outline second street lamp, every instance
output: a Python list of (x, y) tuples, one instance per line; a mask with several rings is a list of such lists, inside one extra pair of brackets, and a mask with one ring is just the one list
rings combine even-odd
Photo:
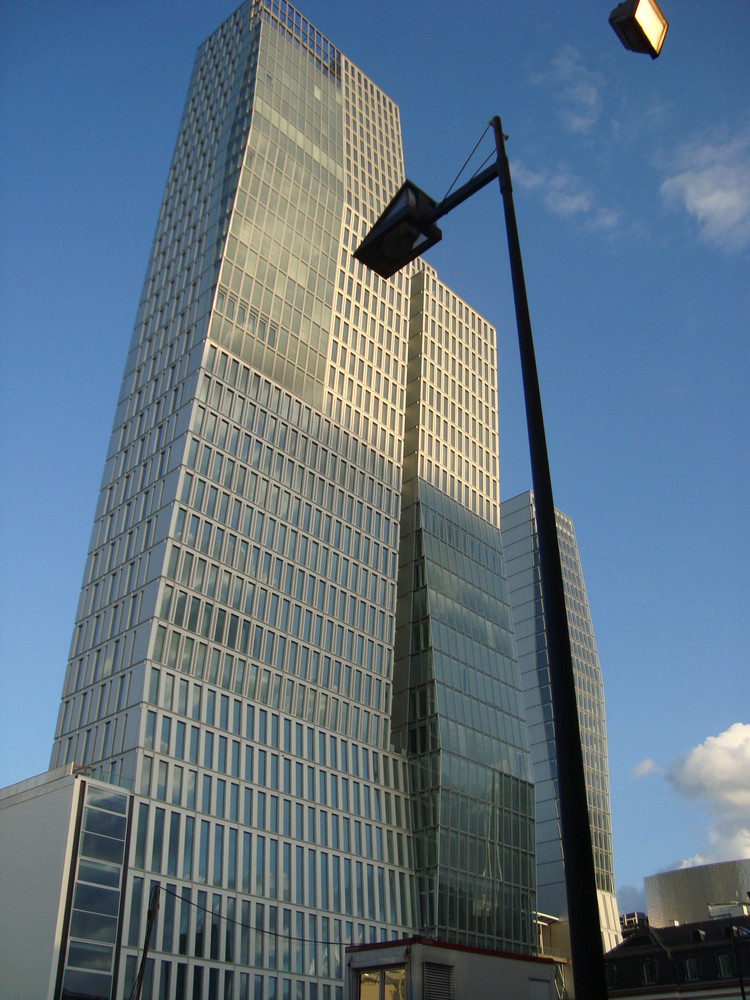
[(575, 993), (578, 1000), (603, 1000), (607, 995), (593, 856), (567, 612), (538, 379), (508, 163), (500, 117), (492, 118), (497, 157), (495, 162), (438, 204), (407, 180), (354, 253), (355, 257), (386, 279), (440, 240), (442, 234), (435, 222), (494, 179), (499, 178), (506, 225), (520, 353), (539, 544), (542, 591), (546, 623), (552, 705), (554, 721), (561, 829)]
[(655, 0), (625, 0), (610, 13), (609, 22), (626, 49), (633, 52), (649, 54), (655, 60), (660, 53), (668, 28), (668, 23)]

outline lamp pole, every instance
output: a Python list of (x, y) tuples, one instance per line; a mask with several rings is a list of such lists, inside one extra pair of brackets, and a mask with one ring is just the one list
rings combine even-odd
[(353, 254), (356, 258), (386, 279), (442, 238), (435, 222), (497, 177), (499, 181), (504, 209), (520, 352), (535, 503), (557, 763), (558, 792), (574, 982), (577, 1000), (606, 1000), (607, 995), (592, 846), (568, 622), (539, 386), (509, 168), (500, 118), (492, 118), (497, 157), (494, 163), (437, 204), (407, 180)]
[(734, 954), (742, 1000), (746, 1000), (746, 994), (744, 981), (742, 973), (742, 957), (739, 951), (737, 943), (737, 937), (740, 934), (741, 928), (734, 924), (729, 924), (730, 929)]
[(601, 1000), (607, 996), (593, 855), (569, 630), (547, 449), (534, 348), (512, 192), (510, 173), (500, 118), (495, 116), (492, 121), (497, 153), (498, 174), (504, 209), (517, 325), (536, 512), (536, 518), (554, 726), (560, 816), (575, 993), (577, 1000)]

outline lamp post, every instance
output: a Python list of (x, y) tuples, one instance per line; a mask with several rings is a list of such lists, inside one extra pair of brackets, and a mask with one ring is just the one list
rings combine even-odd
[(745, 985), (742, 973), (742, 957), (738, 948), (737, 939), (740, 935), (748, 935), (747, 929), (734, 924), (728, 924), (732, 940), (733, 949), (738, 978), (741, 994), (741, 1000), (746, 1000), (746, 996)]
[(547, 632), (547, 640), (558, 777), (559, 800), (574, 983), (577, 1000), (603, 1000), (607, 995), (593, 856), (567, 614), (539, 386), (509, 169), (500, 117), (492, 118), (497, 161), (442, 201), (437, 203), (407, 180), (353, 255), (383, 277), (389, 277), (442, 238), (436, 221), (497, 177), (504, 208), (520, 353), (539, 544), (542, 591)]

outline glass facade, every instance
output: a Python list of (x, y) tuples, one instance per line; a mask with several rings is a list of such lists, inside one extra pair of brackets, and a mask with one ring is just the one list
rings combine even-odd
[[(533, 492), (528, 492), (501, 503), (502, 533), (527, 716), (537, 798), (536, 834), (538, 908), (543, 913), (565, 918), (567, 909), (559, 815), (553, 712), (551, 700), (546, 634)], [(595, 869), (604, 944), (608, 950), (620, 941), (619, 922), (615, 896), (605, 708), (603, 682), (573, 523), (567, 516), (556, 510), (556, 517), (573, 663)]]
[(498, 513), (495, 334), (487, 324), (425, 269), (413, 278), (407, 416), (394, 687), (394, 740), (411, 762), (415, 862), (422, 926), (434, 937), (479, 947), (526, 951), (533, 949), (534, 873), (534, 794), (524, 708), (504, 567)]
[[(344, 947), (427, 930), (492, 946), (529, 948), (527, 913), (533, 906), (533, 793), (498, 534), (495, 332), (420, 265), (385, 282), (355, 261), (351, 253), (404, 178), (397, 106), (291, 6), (279, 0), (252, 0), (239, 8), (198, 50), (168, 178), (122, 383), (82, 586), (51, 762), (92, 767), (135, 792), (122, 932), (121, 991), (128, 995), (136, 976), (152, 888), (160, 882), (162, 895), (144, 978), (144, 997), (336, 1000), (342, 996)], [(427, 745), (392, 727), (399, 550), (420, 544), (433, 705)], [(409, 388), (423, 360), (432, 383), (418, 424)], [(433, 794), (445, 839), (421, 818)], [(417, 500), (421, 521), (404, 527)]]

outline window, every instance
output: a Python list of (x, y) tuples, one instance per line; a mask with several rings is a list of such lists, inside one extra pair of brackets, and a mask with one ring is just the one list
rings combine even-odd
[(358, 1000), (380, 1000), (380, 973), (376, 971), (365, 971), (360, 973), (359, 978)]
[(733, 969), (732, 956), (728, 953), (721, 953), (717, 955), (718, 976), (723, 979), (732, 977)]
[(652, 960), (645, 960), (642, 965), (642, 978), (643, 984), (648, 985), (655, 984), (657, 980), (657, 972), (656, 963)]
[[(360, 972), (357, 992), (355, 1000), (398, 1000), (405, 995), (406, 985), (406, 971), (404, 966), (399, 966), (384, 969), (364, 970)], [(427, 983), (425, 979), (425, 990), (427, 990)], [(425, 992), (425, 998), (429, 994)], [(446, 994), (447, 998), (452, 994)], [(449, 969), (449, 973), (453, 971)]]

